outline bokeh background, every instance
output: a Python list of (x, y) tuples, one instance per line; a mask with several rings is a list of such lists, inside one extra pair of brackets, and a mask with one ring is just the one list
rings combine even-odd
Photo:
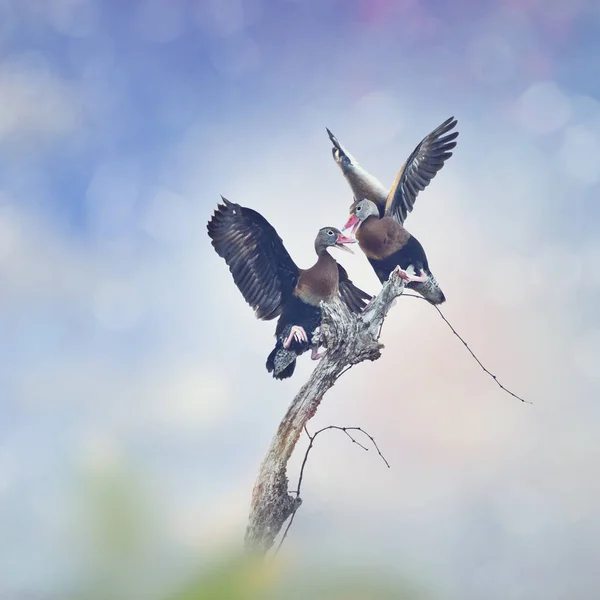
[[(443, 311), (487, 366), (509, 387), (535, 403), (527, 406), (506, 395), (485, 375), (428, 304), (401, 297), (385, 325), (381, 360), (353, 368), (331, 391), (310, 426), (359, 425), (373, 434), (391, 464), (389, 471), (373, 451), (363, 452), (337, 431), (319, 437), (304, 480), (303, 504), (280, 556), (286, 570), (365, 571), (373, 581), (402, 580), (430, 598), (554, 600), (599, 598), (600, 480), (599, 180), (600, 176), (600, 4), (594, 0), (421, 1), (417, 0), (0, 0), (0, 592), (3, 598), (162, 597), (200, 576), (212, 560), (242, 543), (254, 476), (287, 404), (314, 366), (305, 356), (292, 380), (276, 383), (263, 368), (273, 342), (273, 324), (256, 322), (206, 235), (205, 225), (221, 195), (261, 212), (277, 229), (300, 267), (312, 264), (315, 230), (345, 222), (351, 194), (332, 158), (326, 125), (365, 167), (390, 186), (400, 165), (423, 136), (452, 114), (459, 119), (460, 140), (453, 157), (421, 196), (406, 225), (425, 244), (432, 268), (449, 299)], [(363, 256), (339, 255), (354, 281), (374, 294), (378, 283)], [(302, 456), (293, 457), (292, 476)]]

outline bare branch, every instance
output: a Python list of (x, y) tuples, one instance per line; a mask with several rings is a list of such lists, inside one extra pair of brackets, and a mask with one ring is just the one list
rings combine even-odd
[[(311, 436), (305, 426), (317, 410), (324, 395), (346, 371), (356, 364), (368, 360), (374, 361), (380, 357), (383, 345), (378, 342), (384, 321), (396, 298), (403, 293), (404, 283), (394, 271), (377, 296), (361, 315), (352, 314), (341, 300), (337, 299), (330, 303), (322, 305), (323, 315), (320, 334), (321, 344), (327, 348), (327, 352), (292, 402), (273, 439), (261, 467), (253, 492), (250, 515), (245, 538), (246, 549), (264, 554), (270, 549), (287, 519), (291, 517), (280, 545), (287, 534), (297, 511), (302, 502), (300, 492), (305, 465), (310, 451), (318, 434), (328, 429), (340, 429), (356, 444), (368, 450), (347, 432), (352, 430), (361, 432), (370, 439), (382, 459), (390, 467), (373, 438), (359, 427), (345, 428), (331, 426), (321, 429)], [(293, 497), (288, 490), (287, 465), (303, 428), (309, 438), (310, 442), (302, 463), (298, 485)], [(485, 373), (492, 377), (501, 389), (522, 402), (528, 402), (503, 386), (494, 375), (484, 366), (464, 340), (445, 317), (438, 307), (434, 306), (444, 321), (461, 341)], [(421, 297), (405, 294), (410, 297)]]
[[(482, 363), (470, 347), (466, 341), (462, 338), (442, 312), (440, 308), (436, 305), (432, 305), (437, 311), (442, 319), (447, 325), (453, 333), (463, 344), (467, 350), (486, 374), (490, 376), (503, 391), (524, 403), (531, 404), (533, 403), (524, 399), (511, 391), (507, 388), (498, 380), (497, 376), (490, 372)], [(424, 300), (426, 299), (415, 294), (406, 293), (402, 296)]]
[(264, 553), (268, 551), (285, 522), (297, 509), (302, 502), (298, 495), (295, 499), (288, 492), (288, 481), (286, 468), (300, 434), (317, 410), (325, 393), (331, 388), (347, 368), (366, 360), (374, 361), (380, 357), (383, 346), (378, 340), (382, 324), (395, 298), (402, 294), (405, 285), (395, 271), (383, 286), (379, 294), (361, 315), (352, 314), (343, 302), (337, 299), (330, 303), (322, 305), (321, 344), (327, 348), (327, 352), (292, 402), (275, 435), (261, 467), (253, 492), (249, 521), (246, 532), (245, 543), (247, 549)]
[[(363, 429), (360, 427), (355, 426), (349, 427), (345, 427), (330, 425), (319, 430), (314, 433), (313, 436), (309, 436), (312, 441), (319, 434), (328, 430), (338, 430), (344, 432), (352, 442), (356, 444), (367, 452), (369, 449), (356, 440), (348, 431), (357, 431), (369, 438), (381, 458), (388, 468), (391, 468), (388, 462), (381, 452), (374, 438)], [(310, 445), (309, 447), (307, 454), (310, 449)]]
[[(363, 445), (354, 438), (352, 436), (348, 431), (346, 428), (340, 428), (340, 430), (344, 432), (353, 443), (357, 445), (364, 450), (366, 451), (370, 450), (365, 446)], [(336, 426), (331, 426), (329, 427), (338, 429), (337, 428)]]
[[(304, 456), (301, 467), (297, 486), (297, 490), (288, 493), (295, 493), (298, 500), (302, 484), (304, 472), (308, 457), (317, 436), (327, 430), (339, 430), (346, 434), (350, 440), (364, 450), (368, 451), (369, 449), (356, 440), (348, 431), (359, 431), (370, 439), (377, 451), (379, 455), (388, 468), (391, 468), (388, 462), (381, 452), (373, 437), (360, 427), (344, 427), (331, 425), (316, 431), (311, 437), (305, 426), (305, 431), (310, 441)], [(275, 552), (275, 554), (279, 551), (284, 542), (293, 523), (299, 505), (297, 505), (284, 532)]]
[(362, 428), (358, 427), (351, 427), (349, 428), (344, 428), (347, 429), (352, 430), (356, 430), (362, 433), (369, 438), (381, 458), (388, 468), (390, 468), (390, 465), (387, 460), (382, 453), (374, 438), (364, 430)]

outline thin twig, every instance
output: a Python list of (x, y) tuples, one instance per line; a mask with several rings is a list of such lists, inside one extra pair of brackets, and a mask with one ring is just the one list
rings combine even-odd
[(348, 431), (347, 428), (342, 428), (342, 430), (348, 437), (351, 441), (361, 447), (363, 450), (368, 451), (369, 449), (356, 440)]
[(310, 435), (307, 429), (307, 427), (308, 426), (304, 425), (304, 430), (306, 434), (311, 441), (313, 440), (313, 436)]
[(352, 426), (354, 427), (342, 427), (338, 426), (330, 425), (319, 430), (313, 434), (313, 438), (319, 434), (327, 430), (333, 429), (343, 431), (351, 440), (362, 448), (366, 451), (370, 450), (361, 444), (352, 436), (347, 432), (352, 431), (358, 431), (364, 435), (369, 438), (381, 458), (389, 469), (390, 466), (387, 460), (383, 455), (380, 450), (374, 438), (363, 429), (360, 427)]
[(305, 425), (304, 429), (310, 441), (309, 445), (307, 449), (304, 457), (301, 466), (297, 488), (296, 493), (297, 497), (299, 497), (303, 478), (304, 470), (308, 457), (310, 451), (313, 447), (316, 435), (321, 432), (318, 432), (312, 436), (309, 433)]
[[(451, 330), (456, 337), (461, 341), (468, 351), (485, 373), (489, 375), (503, 391), (524, 403), (532, 404), (532, 402), (524, 399), (505, 387), (498, 379), (496, 375), (489, 371), (482, 363), (467, 343), (455, 329), (445, 316), (437, 305), (432, 305), (428, 302), (432, 306), (436, 309), (442, 319)], [(414, 298), (427, 301), (426, 299), (416, 294), (405, 293), (401, 296)]]
[[(391, 466), (382, 453), (374, 438), (370, 434), (360, 427), (355, 426), (349, 427), (344, 427), (331, 425), (318, 430), (311, 436), (305, 425), (304, 430), (310, 441), (306, 451), (301, 465), (297, 487), (297, 489), (289, 492), (296, 494), (296, 498), (299, 498), (303, 479), (304, 471), (310, 451), (313, 447), (316, 437), (325, 431), (330, 430), (337, 430), (341, 431), (355, 444), (367, 452), (369, 449), (354, 438), (348, 431), (357, 431), (369, 438), (381, 458), (388, 468)], [(274, 556), (278, 553), (289, 531), (294, 520), (297, 508), (293, 512), (276, 550), (275, 549)]]
[(345, 429), (355, 429), (359, 431), (369, 438), (373, 445), (384, 462), (389, 469), (391, 467), (390, 466), (388, 462), (381, 452), (379, 447), (373, 437), (360, 427), (355, 427), (357, 428), (350, 427)]

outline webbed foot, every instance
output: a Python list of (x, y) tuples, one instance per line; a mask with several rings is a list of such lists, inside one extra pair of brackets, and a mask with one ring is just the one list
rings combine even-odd
[(291, 344), (292, 340), (294, 339), (299, 342), (308, 342), (308, 337), (303, 327), (295, 325), (291, 327), (290, 333), (284, 342), (283, 345), (284, 348), (288, 349)]

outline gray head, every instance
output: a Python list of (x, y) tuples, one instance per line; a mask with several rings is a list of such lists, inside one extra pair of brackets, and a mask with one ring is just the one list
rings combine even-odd
[(335, 247), (352, 253), (352, 250), (346, 247), (346, 244), (356, 243), (355, 239), (344, 236), (340, 230), (334, 227), (325, 227), (320, 229), (315, 240), (315, 250), (318, 255), (320, 255), (324, 253), (328, 247)]
[(351, 228), (353, 234), (362, 222), (364, 222), (368, 217), (373, 216), (379, 217), (379, 209), (375, 203), (367, 199), (363, 199), (352, 206), (350, 216), (344, 228), (344, 230)]
[(379, 210), (376, 204), (370, 200), (366, 199), (363, 199), (354, 206), (352, 213), (357, 217), (360, 222), (362, 222), (370, 216), (377, 216), (379, 219)]

